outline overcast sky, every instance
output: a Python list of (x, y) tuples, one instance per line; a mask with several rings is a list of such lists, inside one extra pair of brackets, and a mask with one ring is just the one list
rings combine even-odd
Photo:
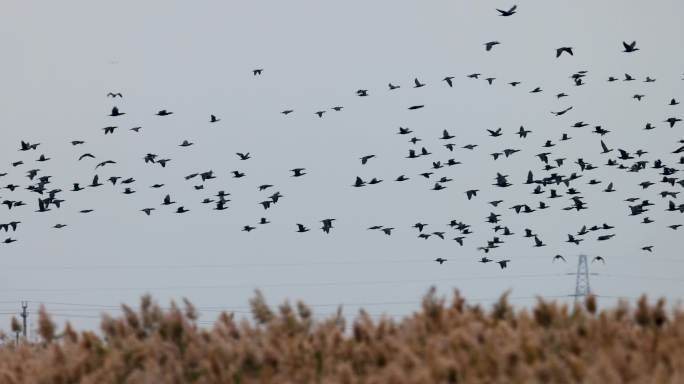
[[(123, 302), (134, 304), (148, 291), (163, 304), (188, 296), (201, 310), (203, 322), (212, 320), (221, 307), (242, 312), (256, 287), (274, 304), (287, 298), (306, 300), (323, 316), (342, 303), (352, 315), (362, 303), (372, 314), (403, 315), (417, 308), (420, 298), (432, 284), (445, 294), (458, 287), (469, 299), (486, 301), (511, 288), (517, 304), (528, 305), (535, 294), (552, 297), (573, 294), (578, 253), (605, 257), (606, 265), (592, 263), (592, 290), (599, 295), (634, 297), (643, 292), (676, 300), (683, 294), (681, 233), (666, 226), (684, 222), (684, 215), (664, 211), (667, 201), (658, 192), (683, 190), (660, 183), (642, 191), (640, 181), (660, 181), (659, 169), (630, 173), (603, 165), (618, 149), (649, 151), (641, 158), (683, 168), (675, 154), (684, 124), (669, 128), (662, 121), (671, 116), (684, 117), (681, 106), (667, 106), (670, 98), (684, 99), (682, 1), (521, 1), (513, 17), (499, 17), (496, 8), (507, 9), (515, 3), (498, 1), (260, 1), (123, 1), (7, 1), (0, 20), (3, 54), (0, 63), (0, 126), (2, 130), (0, 172), (9, 172), (0, 183), (22, 185), (17, 191), (0, 190), (1, 199), (24, 200), (28, 206), (0, 210), (0, 222), (22, 221), (11, 245), (0, 244), (0, 321), (6, 329), (21, 300), (29, 300), (32, 312), (44, 301), (60, 321), (69, 319), (82, 328), (95, 328), (99, 312)], [(551, 158), (568, 158), (558, 174), (580, 173), (578, 157), (599, 167), (574, 182), (590, 209), (579, 212), (562, 210), (570, 199), (531, 194), (532, 187), (523, 184), (529, 169), (539, 178), (546, 175), (536, 153), (552, 152)], [(26, 191), (26, 171), (34, 168), (53, 178), (48, 188), (62, 188), (63, 208), (35, 214), (37, 194)], [(495, 235), (485, 218), (491, 211), (501, 215), (502, 223), (516, 233), (486, 256), (495, 260), (512, 259), (507, 269), (476, 262), (485, 254), (477, 250)], [(103, 180), (111, 176), (134, 177), (134, 195), (124, 195), (120, 185), (69, 193), (72, 183), (90, 184), (97, 162), (117, 161), (97, 171)], [(616, 227), (611, 241), (597, 242), (595, 231), (578, 246), (566, 243), (567, 234), (604, 222)], [(657, 203), (646, 215), (656, 222), (640, 225), (643, 216), (630, 217), (625, 199), (634, 195)], [(215, 211), (199, 202), (221, 190), (231, 193), (228, 211)], [(454, 218), (473, 226), (462, 247), (451, 239), (459, 234), (445, 225)], [(210, 170), (218, 176), (197, 192), (184, 175)], [(418, 238), (413, 223), (428, 223), (427, 232), (446, 231), (446, 240)], [(535, 208), (544, 199), (551, 208), (517, 216), (509, 207), (524, 202)], [(611, 132), (602, 139), (616, 151), (602, 156), (599, 136), (589, 132), (597, 124)], [(440, 169), (428, 180), (418, 175), (452, 157), (463, 164)], [(166, 168), (142, 162), (147, 152), (171, 159)], [(277, 190), (285, 196), (266, 212), (258, 203)], [(450, 153), (439, 139), (444, 128), (454, 135), (455, 150)], [(355, 177), (384, 179), (379, 185), (352, 188)], [(531, 228), (548, 246), (534, 249), (523, 228)], [(510, 176), (511, 188), (492, 187), (497, 171)], [(409, 149), (425, 146), (433, 155), (406, 160)], [(576, 88), (569, 76), (580, 69), (588, 71), (584, 85)], [(324, 218), (336, 218), (332, 232), (326, 236), (318, 227)], [(490, 154), (509, 148), (522, 151), (494, 162)], [(429, 190), (442, 175), (454, 179), (442, 191)], [(36, 151), (18, 152), (20, 140), (41, 143)], [(374, 224), (396, 228), (391, 236), (365, 229)], [(637, 41), (638, 52), (623, 54), (622, 41)], [(556, 47), (573, 46), (574, 56), (555, 57)], [(524, 140), (513, 134), (521, 125), (533, 132)], [(166, 192), (178, 203), (170, 208), (160, 206)], [(290, 168), (306, 167), (307, 176), (292, 178)], [(610, 75), (623, 79), (626, 72), (638, 80), (607, 82)], [(489, 137), (486, 129), (503, 128), (502, 137)], [(103, 136), (103, 126), (119, 126), (113, 135)], [(480, 189), (479, 195), (468, 202), (465, 190)], [(297, 234), (295, 222), (305, 224), (312, 231)], [(235, 152), (250, 152), (252, 159), (240, 162)], [(483, 43), (495, 40), (501, 43), (486, 53)], [(175, 112), (169, 117), (154, 116), (160, 108)], [(191, 211), (181, 215), (173, 213), (179, 203)], [(109, 118), (113, 105), (127, 114)], [(399, 126), (411, 128), (412, 135), (397, 135)], [(571, 106), (575, 108), (561, 117), (550, 114)], [(584, 129), (570, 128), (578, 120), (591, 124)], [(356, 97), (356, 89), (369, 89), (369, 97)], [(248, 174), (242, 179), (231, 178), (234, 169)], [(247, 223), (259, 227), (250, 233), (240, 231)], [(569, 262), (551, 262), (555, 254), (564, 255)], [(600, 192), (612, 181), (617, 193)], [(364, 167), (358, 157), (376, 154)], [(402, 183), (391, 181), (403, 173), (411, 179)], [(465, 77), (474, 71), (483, 74), (479, 81)], [(440, 79), (454, 75), (453, 89)], [(106, 97), (107, 92), (122, 92), (123, 99)], [(274, 184), (270, 190), (257, 192), (259, 184)], [(177, 145), (186, 139), (196, 144), (185, 149)], [(423, 140), (415, 146), (407, 142), (413, 135)], [(150, 218), (138, 210), (156, 207)], [(467, 144), (479, 144), (473, 152), (459, 147)], [(88, 151), (97, 159), (76, 160)], [(260, 217), (267, 217), (272, 224), (256, 225)], [(412, 88), (416, 76), (427, 86)], [(70, 140), (85, 140), (85, 145), (73, 147)], [(438, 256), (449, 260), (441, 266), (433, 261)], [(262, 76), (251, 75), (254, 68), (264, 68)], [(418, 104), (426, 107), (411, 112), (406, 107)], [(61, 230), (50, 228), (59, 222), (69, 225)], [(586, 185), (591, 178), (603, 181), (600, 185)], [(497, 209), (486, 202), (505, 200)], [(482, 77), (496, 77), (490, 87)], [(210, 113), (222, 119), (209, 124)], [(42, 153), (51, 160), (34, 162)], [(390, 92), (388, 82), (402, 86)], [(643, 131), (648, 121), (657, 129)], [(557, 146), (541, 148), (548, 139)], [(653, 244), (653, 254), (640, 249)], [(573, 139), (558, 141), (564, 132)], [(644, 93), (641, 103), (631, 96)], [(321, 119), (313, 113), (328, 110)]]

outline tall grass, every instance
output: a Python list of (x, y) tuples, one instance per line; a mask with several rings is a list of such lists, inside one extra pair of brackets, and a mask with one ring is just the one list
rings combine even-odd
[[(164, 310), (148, 296), (142, 298), (138, 310), (124, 306), (121, 317), (102, 316), (100, 335), (90, 331), (77, 332), (69, 324), (59, 333), (45, 308), (40, 309), (38, 327), (42, 342), (13, 344), (13, 337), (7, 336), (5, 346), (0, 349), (0, 383), (369, 383), (464, 383), (475, 382), (504, 383), (684, 383), (684, 315), (679, 309), (667, 310), (663, 299), (652, 305), (643, 296), (634, 309), (622, 302), (612, 309), (598, 310), (595, 298), (590, 297), (581, 305), (570, 306), (540, 300), (532, 310), (516, 310), (508, 303), (506, 294), (489, 310), (477, 305), (469, 305), (457, 290), (449, 304), (432, 290), (423, 299), (420, 310), (400, 320), (384, 318), (374, 321), (363, 309), (347, 330), (342, 312), (317, 322), (310, 308), (301, 303), (269, 307), (259, 292), (250, 302), (254, 320), (236, 320), (232, 314), (222, 313), (211, 329), (198, 327), (196, 310), (189, 301)], [(12, 322), (12, 332), (18, 332), (19, 322)]]

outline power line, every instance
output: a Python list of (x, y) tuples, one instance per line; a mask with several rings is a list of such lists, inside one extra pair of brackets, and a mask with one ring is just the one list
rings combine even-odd
[[(332, 286), (371, 285), (383, 285), (419, 283), (450, 282), (481, 280), (489, 280), (502, 279), (502, 275), (493, 275), (491, 276), (479, 276), (475, 277), (471, 276), (450, 278), (446, 279), (433, 279), (379, 280), (340, 282), (287, 283), (247, 284), (213, 285), (177, 286), (153, 287), (90, 287), (68, 288), (24, 288), (6, 289), (5, 292), (69, 292), (92, 291), (143, 291), (166, 290), (189, 289), (220, 289), (243, 288), (278, 287), (309, 287)], [(504, 277), (511, 278), (544, 278), (564, 276), (566, 274), (558, 273), (546, 274), (508, 275)]]

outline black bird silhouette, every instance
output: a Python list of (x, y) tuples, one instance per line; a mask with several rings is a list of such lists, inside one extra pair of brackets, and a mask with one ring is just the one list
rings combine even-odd
[(240, 159), (241, 160), (246, 160), (251, 158), (249, 152), (245, 153), (236, 153), (236, 154)]
[(639, 50), (639, 48), (636, 48), (636, 41), (633, 41), (630, 43), (629, 44), (624, 41), (622, 43), (624, 48), (623, 52), (627, 53), (634, 52)]
[(88, 186), (93, 187), (97, 187), (103, 185), (102, 183), (99, 183), (99, 176), (96, 174), (93, 178), (92, 183)]
[(471, 200), (471, 198), (477, 195), (478, 189), (470, 189), (472, 190), (468, 190), (465, 192), (467, 196), (468, 200)]
[(424, 105), (414, 105), (407, 108), (410, 110), (415, 110), (419, 109), (424, 108)]
[(176, 203), (176, 202), (171, 200), (171, 198), (169, 194), (167, 194), (164, 198), (162, 204), (163, 205), (170, 205)]
[(569, 55), (573, 56), (573, 48), (571, 47), (561, 47), (556, 49), (556, 58), (559, 58), (564, 52), (569, 54)]
[(603, 140), (601, 140), (602, 154), (608, 153), (612, 151), (614, 149), (609, 149), (606, 144), (605, 144)]
[(450, 135), (448, 131), (445, 129), (444, 131), (443, 129), (442, 137), (439, 138), (443, 140), (448, 140), (453, 138), (455, 137), (454, 135)]
[(140, 210), (143, 212), (148, 216), (150, 216), (151, 212), (156, 209), (154, 208), (145, 208)]
[(592, 259), (592, 263), (596, 261), (600, 261), (604, 264), (605, 264), (605, 260), (604, 258), (600, 256), (597, 256)]
[(109, 116), (115, 117), (118, 116), (124, 115), (125, 113), (120, 112), (118, 108), (117, 107), (113, 107)]
[(370, 159), (375, 157), (375, 155), (367, 155), (360, 158), (362, 164), (365, 165), (368, 161)]
[(105, 165), (112, 164), (116, 164), (116, 162), (112, 160), (108, 160), (97, 164), (95, 168), (96, 169), (100, 167), (104, 167)]
[(571, 106), (563, 110), (557, 112), (553, 112), (553, 110), (551, 113), (557, 116), (561, 116), (568, 112), (569, 111), (573, 109), (573, 107)]
[(210, 117), (210, 123), (214, 123), (219, 121), (222, 119), (217, 118), (215, 115), (211, 114)]
[(669, 123), (669, 127), (672, 128), (673, 128), (676, 123), (681, 121), (683, 120), (675, 117), (671, 117), (664, 121), (665, 122)]
[(453, 87), (453, 81), (454, 77), (452, 76), (448, 76), (443, 79), (448, 85), (449, 87)]
[(257, 69), (255, 69), (252, 71), (254, 76), (261, 75), (263, 71), (263, 69), (261, 68)]
[(447, 261), (448, 260), (440, 257), (439, 257), (434, 260), (434, 261), (438, 262), (440, 265)]
[(392, 83), (388, 83), (388, 86), (389, 90), (394, 90), (400, 88), (400, 86), (398, 85), (393, 85)]
[(417, 78), (414, 78), (414, 88), (418, 88), (422, 87), (426, 85), (425, 83), (421, 83)]
[(559, 255), (555, 255), (553, 259), (554, 263), (557, 260), (563, 260), (561, 261), (566, 262), (566, 260), (563, 256), (558, 254)]
[(503, 269), (507, 268), (508, 263), (512, 260), (509, 259), (507, 259), (498, 261), (497, 262), (500, 266), (501, 269)]
[(296, 168), (294, 169), (289, 170), (294, 173), (290, 176), (294, 177), (298, 177), (308, 174), (304, 172), (305, 168)]
[(173, 112), (170, 112), (164, 109), (163, 110), (159, 110), (156, 114), (158, 116), (167, 116), (173, 114)]
[(491, 51), (492, 48), (496, 45), (500, 44), (500, 42), (498, 41), (489, 41), (491, 42), (484, 43), (484, 45), (486, 49), (486, 51)]
[(114, 126), (110, 126), (102, 128), (104, 132), (105, 135), (109, 134), (113, 134), (114, 130), (118, 127)]
[(492, 130), (488, 129), (487, 130), (490, 136), (495, 137), (501, 136), (502, 134), (502, 128), (497, 128), (496, 130)]
[(503, 16), (506, 17), (511, 16), (516, 13), (517, 5), (514, 5), (508, 10), (495, 9), (499, 12), (499, 16)]
[(519, 131), (516, 133), (518, 134), (520, 138), (526, 138), (529, 133), (531, 133), (531, 131), (529, 130), (525, 130), (523, 126), (520, 126)]

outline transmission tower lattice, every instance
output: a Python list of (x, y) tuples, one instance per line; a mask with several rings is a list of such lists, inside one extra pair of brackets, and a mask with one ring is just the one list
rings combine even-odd
[(581, 297), (585, 297), (591, 294), (590, 288), (589, 273), (589, 269), (586, 255), (579, 255), (576, 277), (575, 301)]

